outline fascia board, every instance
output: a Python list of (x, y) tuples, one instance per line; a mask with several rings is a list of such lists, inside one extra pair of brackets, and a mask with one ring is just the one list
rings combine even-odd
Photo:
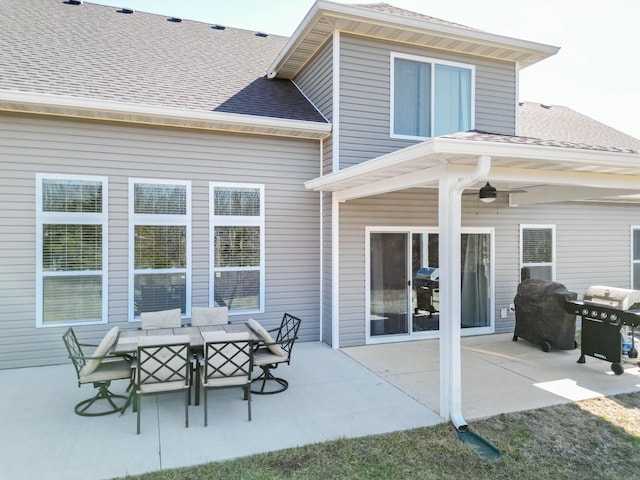
[(560, 47), (486, 32), (452, 25), (446, 25), (425, 20), (386, 13), (323, 0), (317, 0), (307, 14), (301, 23), (267, 70), (269, 79), (276, 77), (281, 65), (285, 63), (293, 51), (303, 40), (305, 36), (324, 15), (328, 18), (344, 19), (354, 21), (363, 21), (386, 26), (434, 34), (457, 40), (468, 40), (488, 46), (499, 47), (507, 47), (523, 53), (534, 55), (537, 59), (530, 62), (522, 62), (522, 68), (554, 55), (559, 51)]
[(169, 107), (138, 104), (78, 97), (5, 90), (0, 92), (0, 110), (19, 113), (32, 113), (123, 122), (218, 130), (319, 139), (329, 137), (331, 130), (331, 124), (327, 123), (293, 120), (219, 112), (200, 111)]
[(514, 144), (495, 142), (471, 141), (441, 138), (437, 138), (432, 141), (434, 145), (434, 151), (444, 155), (471, 155), (475, 156), (486, 155), (494, 157), (513, 158), (532, 160), (541, 160), (562, 163), (596, 165), (612, 167), (633, 167), (637, 168), (640, 163), (640, 154), (553, 146), (518, 144)]

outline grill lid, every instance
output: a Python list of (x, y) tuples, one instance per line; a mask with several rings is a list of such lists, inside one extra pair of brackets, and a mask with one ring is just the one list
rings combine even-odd
[(640, 302), (640, 291), (615, 287), (603, 286), (590, 286), (582, 297), (585, 304), (601, 305), (626, 311), (633, 307), (635, 304)]

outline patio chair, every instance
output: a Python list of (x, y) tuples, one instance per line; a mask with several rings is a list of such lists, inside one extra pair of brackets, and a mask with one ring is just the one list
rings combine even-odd
[(144, 396), (185, 391), (185, 427), (188, 427), (188, 411), (191, 370), (191, 357), (188, 335), (163, 335), (149, 336), (140, 336), (138, 342), (137, 357), (135, 363), (135, 373), (134, 408), (137, 412), (137, 434), (140, 434), (140, 420), (141, 412), (140, 397)]
[(181, 310), (179, 309), (166, 310), (151, 312), (141, 312), (141, 329), (175, 328), (181, 327)]
[[(288, 381), (274, 376), (272, 372), (278, 365), (283, 363), (290, 364), (292, 351), (301, 322), (300, 319), (285, 312), (279, 329), (266, 330), (260, 323), (252, 319), (248, 321), (249, 327), (262, 339), (262, 343), (254, 351), (253, 365), (262, 368), (262, 373), (251, 382), (254, 387), (251, 391), (256, 394), (273, 394), (285, 391), (288, 387)], [(276, 333), (275, 341), (270, 333)]]
[(199, 360), (202, 386), (204, 390), (204, 426), (208, 425), (208, 403), (207, 394), (208, 390), (237, 387), (242, 387), (244, 391), (244, 398), (247, 402), (248, 414), (248, 420), (251, 421), (251, 374), (253, 367), (253, 350), (248, 332), (242, 333), (230, 333), (213, 331), (203, 333), (205, 345), (203, 354)]
[(228, 307), (191, 307), (191, 326), (222, 325), (229, 323), (228, 316)]
[[(94, 388), (98, 389), (98, 393), (92, 398), (79, 402), (74, 409), (75, 413), (82, 416), (100, 416), (114, 413), (121, 410), (128, 400), (127, 396), (117, 395), (108, 390), (112, 380), (131, 380), (131, 358), (127, 357), (109, 355), (109, 351), (115, 343), (119, 332), (120, 327), (116, 326), (109, 330), (102, 340), (96, 347), (91, 356), (87, 356), (83, 353), (82, 346), (96, 346), (90, 344), (80, 343), (71, 326), (62, 337), (70, 358), (75, 368), (79, 387), (84, 384), (93, 383)], [(94, 411), (89, 411), (93, 405), (102, 400), (106, 401), (110, 407)], [(113, 400), (120, 399), (126, 400), (123, 405), (119, 405)]]

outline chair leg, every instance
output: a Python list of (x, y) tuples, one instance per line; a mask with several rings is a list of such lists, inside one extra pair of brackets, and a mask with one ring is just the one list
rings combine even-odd
[(139, 395), (136, 394), (134, 400), (135, 405), (137, 412), (137, 433), (139, 436), (140, 432), (140, 420), (141, 408), (140, 399)]
[(251, 391), (250, 384), (249, 384), (244, 388), (245, 394), (245, 399), (247, 400), (248, 406), (248, 419), (250, 422), (252, 418), (251, 411)]
[(185, 394), (185, 428), (188, 428), (189, 424), (188, 410), (190, 395), (190, 387), (188, 388)]
[[(93, 384), (98, 388), (98, 392), (94, 397), (80, 402), (75, 406), (74, 410), (77, 415), (93, 417), (94, 416), (101, 416), (111, 414), (122, 410), (123, 406), (116, 404), (112, 399), (121, 399), (125, 400), (125, 406), (126, 404), (127, 397), (122, 395), (118, 395), (111, 392), (107, 389), (111, 382), (106, 382), (100, 383)], [(106, 400), (112, 408), (108, 410), (103, 410), (96, 412), (88, 412), (87, 410), (97, 402), (101, 400)]]
[[(257, 385), (261, 383), (260, 388), (252, 389), (252, 393), (257, 394), (262, 394), (262, 395), (279, 393), (285, 391), (288, 387), (288, 383), (285, 379), (274, 377), (271, 372), (272, 366), (268, 365), (266, 365), (259, 367), (263, 370), (262, 374), (252, 381), (252, 383)], [(269, 383), (274, 383), (280, 385), (273, 390), (269, 390), (266, 388)]]
[(206, 427), (208, 424), (208, 414), (207, 407), (208, 403), (207, 398), (207, 390), (208, 389), (204, 388), (203, 398), (204, 406), (204, 426)]

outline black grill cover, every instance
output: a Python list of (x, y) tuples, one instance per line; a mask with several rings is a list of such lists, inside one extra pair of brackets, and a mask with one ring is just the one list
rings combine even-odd
[(554, 348), (567, 350), (575, 348), (575, 336), (576, 316), (565, 311), (565, 302), (569, 300), (577, 300), (577, 293), (569, 291), (560, 283), (537, 279), (526, 279), (518, 285), (517, 293), (514, 299), (516, 323), (514, 334), (514, 340), (521, 337), (535, 344), (542, 344), (547, 341)]

